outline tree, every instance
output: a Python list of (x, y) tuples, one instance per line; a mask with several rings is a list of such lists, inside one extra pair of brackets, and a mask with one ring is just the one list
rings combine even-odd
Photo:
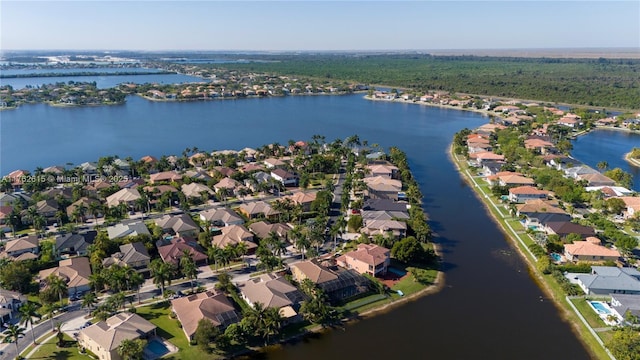
[(208, 353), (211, 352), (211, 348), (210, 344), (214, 343), (221, 334), (220, 330), (208, 319), (203, 318), (198, 321), (197, 329), (194, 335), (194, 339), (199, 347), (204, 351)]
[(46, 280), (47, 285), (50, 291), (54, 294), (59, 297), (60, 306), (63, 306), (63, 295), (67, 294), (67, 285), (66, 281), (62, 278), (52, 273)]
[(636, 360), (640, 359), (640, 333), (635, 329), (631, 327), (626, 327), (615, 330), (613, 336), (607, 345), (607, 346), (617, 360)]
[(349, 218), (347, 224), (349, 231), (350, 232), (358, 232), (363, 225), (363, 221), (362, 216), (358, 215), (354, 215)]
[(223, 249), (215, 245), (207, 249), (207, 254), (210, 260), (214, 261), (215, 271), (218, 271), (218, 260), (219, 262), (223, 255)]
[(87, 292), (82, 298), (81, 307), (83, 308), (92, 309), (97, 303), (98, 302), (96, 294), (92, 292)]
[(164, 299), (165, 291), (165, 284), (170, 285), (173, 272), (173, 267), (160, 259), (155, 259), (150, 263), (150, 267), (153, 277), (153, 281), (161, 290), (161, 295)]
[(263, 338), (266, 345), (271, 337), (277, 335), (280, 331), (283, 320), (278, 308), (265, 308), (262, 303), (256, 302), (253, 307), (246, 311), (244, 315), (244, 318), (241, 322), (241, 326), (243, 326), (245, 331), (249, 329), (248, 333), (253, 333)]
[(42, 317), (38, 314), (37, 309), (35, 303), (31, 302), (25, 302), (19, 309), (19, 311), (21, 318), (20, 324), (25, 326), (30, 326), (33, 340), (33, 343), (36, 344), (35, 335), (33, 329), (34, 318), (40, 319)]
[(64, 337), (64, 332), (63, 334), (62, 327), (63, 323), (61, 322), (56, 322), (55, 327), (56, 334), (57, 340), (57, 346), (62, 346)]
[(19, 354), (18, 341), (20, 337), (24, 336), (24, 328), (18, 326), (14, 324), (10, 324), (7, 329), (6, 331), (6, 335), (4, 339), (5, 344), (6, 343), (14, 343), (16, 347), (16, 354)]
[(194, 281), (197, 277), (198, 272), (198, 268), (189, 251), (185, 249), (180, 260), (180, 268), (182, 273), (186, 278), (190, 280), (191, 286), (191, 290), (193, 293)]
[(631, 236), (626, 236), (621, 238), (615, 242), (616, 247), (617, 247), (626, 252), (629, 253), (635, 249), (638, 245), (638, 240), (635, 238)]
[(409, 263), (421, 260), (424, 256), (424, 250), (421, 243), (414, 237), (410, 236), (403, 239), (395, 243), (392, 248), (391, 252), (394, 258), (405, 263)]
[(123, 360), (139, 360), (143, 359), (143, 356), (145, 344), (144, 340), (138, 339), (133, 340), (129, 339), (124, 339), (117, 348), (117, 352)]
[(25, 262), (9, 262), (0, 268), (0, 284), (6, 289), (23, 293), (27, 293), (31, 283), (32, 283), (33, 275), (29, 268)]
[(622, 199), (618, 198), (611, 198), (607, 200), (606, 199), (605, 203), (607, 211), (608, 212), (612, 214), (620, 214), (626, 209), (626, 205), (624, 201)]
[(603, 171), (607, 169), (609, 165), (607, 161), (601, 161), (596, 164), (597, 168), (601, 171)]
[(215, 288), (227, 294), (230, 294), (235, 291), (235, 287), (232, 282), (231, 279), (232, 279), (230, 275), (226, 272), (221, 272), (217, 277), (218, 283), (216, 283)]
[(604, 175), (608, 177), (613, 180), (621, 186), (628, 188), (631, 188), (633, 182), (632, 180), (633, 176), (629, 173), (624, 171), (620, 168), (615, 168), (604, 172)]

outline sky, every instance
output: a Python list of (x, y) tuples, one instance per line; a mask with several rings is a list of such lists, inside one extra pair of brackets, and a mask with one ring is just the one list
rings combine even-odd
[(468, 49), (585, 48), (640, 47), (640, 1), (455, 1), (232, 1), (60, 1), (0, 0), (0, 50), (220, 50), (259, 50), (270, 51), (305, 50), (399, 50)]

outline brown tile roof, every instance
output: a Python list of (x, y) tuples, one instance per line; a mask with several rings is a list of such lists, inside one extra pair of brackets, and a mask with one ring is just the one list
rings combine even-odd
[(120, 345), (123, 340), (132, 340), (137, 339), (146, 334), (156, 329), (155, 325), (136, 314), (125, 312), (114, 315), (105, 321), (101, 321), (80, 331), (80, 336), (90, 339), (101, 347), (110, 351), (114, 350)]
[(508, 192), (514, 194), (519, 195), (526, 194), (539, 195), (537, 194), (544, 195), (548, 195), (549, 193), (548, 191), (537, 189), (536, 187), (530, 186), (520, 186), (518, 187), (510, 188)]
[[(295, 263), (290, 265), (291, 268), (295, 268), (304, 276), (301, 278), (296, 278), (296, 281), (300, 282), (306, 278), (310, 280), (315, 284), (319, 284), (334, 280), (338, 278), (338, 276), (330, 270), (320, 265), (313, 260), (308, 260)], [(296, 276), (298, 274), (295, 272), (292, 273)]]
[(169, 245), (162, 246), (158, 247), (158, 252), (164, 262), (174, 264), (178, 264), (180, 259), (183, 255), (184, 250), (187, 250), (190, 254), (191, 258), (196, 262), (204, 261), (209, 257), (199, 250), (194, 247), (196, 246), (191, 244), (196, 242), (194, 241), (188, 241), (184, 238), (174, 238)]
[(267, 307), (280, 308), (293, 304), (294, 295), (289, 295), (300, 291), (288, 282), (284, 277), (268, 273), (251, 279), (239, 285), (240, 290), (243, 295), (251, 304), (260, 303)]
[(15, 251), (19, 251), (29, 249), (38, 248), (39, 244), (38, 237), (35, 235), (28, 235), (30, 236), (9, 241), (5, 245), (5, 252)]
[(46, 269), (39, 272), (38, 279), (43, 280), (53, 274), (65, 280), (69, 288), (82, 286), (89, 284), (89, 278), (91, 274), (91, 269), (88, 257), (77, 257), (75, 258), (67, 259), (59, 261), (59, 266), (57, 267)]
[(173, 310), (178, 318), (186, 335), (190, 338), (195, 333), (200, 319), (208, 319), (216, 326), (221, 326), (225, 327), (232, 323), (239, 322), (239, 317), (235, 310), (234, 306), (224, 294), (208, 291), (176, 299), (171, 301)]
[(585, 241), (576, 241), (571, 244), (564, 245), (565, 251), (566, 252), (572, 255), (583, 256), (595, 256), (618, 257), (622, 255), (616, 250), (607, 248), (601, 245), (593, 243), (592, 241), (589, 241), (590, 237)]
[(244, 226), (240, 225), (229, 225), (231, 226), (226, 226), (221, 229), (222, 234), (214, 236), (212, 242), (212, 246), (223, 248), (229, 245), (234, 245), (241, 242), (244, 242), (250, 250), (258, 246), (252, 242), (253, 238), (253, 234), (247, 230)]
[(386, 248), (373, 244), (359, 244), (357, 249), (346, 253), (342, 256), (349, 257), (354, 259), (359, 260), (369, 265), (376, 266), (383, 263), (388, 259), (390, 251)]

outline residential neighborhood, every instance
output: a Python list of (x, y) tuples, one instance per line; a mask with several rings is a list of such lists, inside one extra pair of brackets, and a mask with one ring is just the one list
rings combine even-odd
[[(248, 343), (278, 341), (278, 334), (289, 326), (326, 326), (356, 316), (359, 307), (370, 309), (416, 294), (436, 282), (437, 264), (421, 202), (422, 196), (407, 166), (405, 154), (393, 147), (389, 153), (363, 146), (357, 136), (327, 144), (319, 134), (311, 142), (291, 141), (288, 146), (270, 144), (260, 148), (207, 153), (195, 148), (185, 150), (181, 156), (144, 157), (137, 161), (109, 156), (71, 169), (54, 168), (76, 182), (58, 182), (46, 176), (43, 169), (14, 171), (2, 179), (2, 199), (6, 199), (0, 269), (3, 316), (11, 327), (25, 317), (16, 311), (25, 304), (34, 308), (37, 328), (54, 327), (54, 318), (82, 312), (86, 316), (70, 318), (59, 330), (78, 344), (78, 351), (107, 359), (124, 359), (123, 349), (131, 347), (150, 360), (192, 346), (205, 353), (234, 354)], [(168, 331), (152, 309), (158, 309), (180, 327), (181, 337), (162, 338)], [(266, 315), (275, 322), (268, 329), (254, 321)], [(46, 180), (32, 183), (27, 180), (44, 176)], [(28, 344), (15, 339), (15, 348)]]

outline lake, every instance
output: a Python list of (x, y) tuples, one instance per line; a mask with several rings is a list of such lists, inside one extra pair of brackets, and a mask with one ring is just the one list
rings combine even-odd
[(240, 149), (246, 146), (255, 147), (272, 142), (286, 144), (289, 139), (308, 140), (315, 134), (324, 135), (328, 141), (357, 134), (361, 138), (385, 147), (397, 146), (406, 152), (411, 167), (424, 195), (424, 206), (443, 252), (446, 285), (442, 292), (416, 300), (385, 314), (347, 326), (346, 331), (338, 330), (255, 356), (270, 359), (425, 359), (586, 359), (590, 356), (560, 316), (554, 305), (534, 282), (521, 258), (485, 212), (483, 206), (446, 157), (454, 133), (465, 127), (474, 128), (489, 121), (480, 114), (408, 104), (366, 101), (358, 94), (342, 96), (306, 96), (198, 102), (153, 102), (131, 96), (124, 105), (80, 108), (56, 108), (45, 105), (27, 105), (16, 110), (3, 112), (0, 127), (2, 136), (1, 175), (18, 168), (30, 169), (71, 162), (77, 164), (106, 155), (132, 156), (135, 160), (144, 155), (178, 154), (187, 147), (195, 146), (203, 150)]
[(633, 190), (640, 192), (640, 168), (632, 165), (624, 160), (624, 154), (630, 152), (633, 147), (640, 147), (640, 134), (623, 131), (600, 129), (579, 137), (573, 141), (573, 149), (571, 153), (573, 157), (596, 169), (599, 162), (604, 161), (608, 163), (610, 169), (619, 168), (633, 175)]

